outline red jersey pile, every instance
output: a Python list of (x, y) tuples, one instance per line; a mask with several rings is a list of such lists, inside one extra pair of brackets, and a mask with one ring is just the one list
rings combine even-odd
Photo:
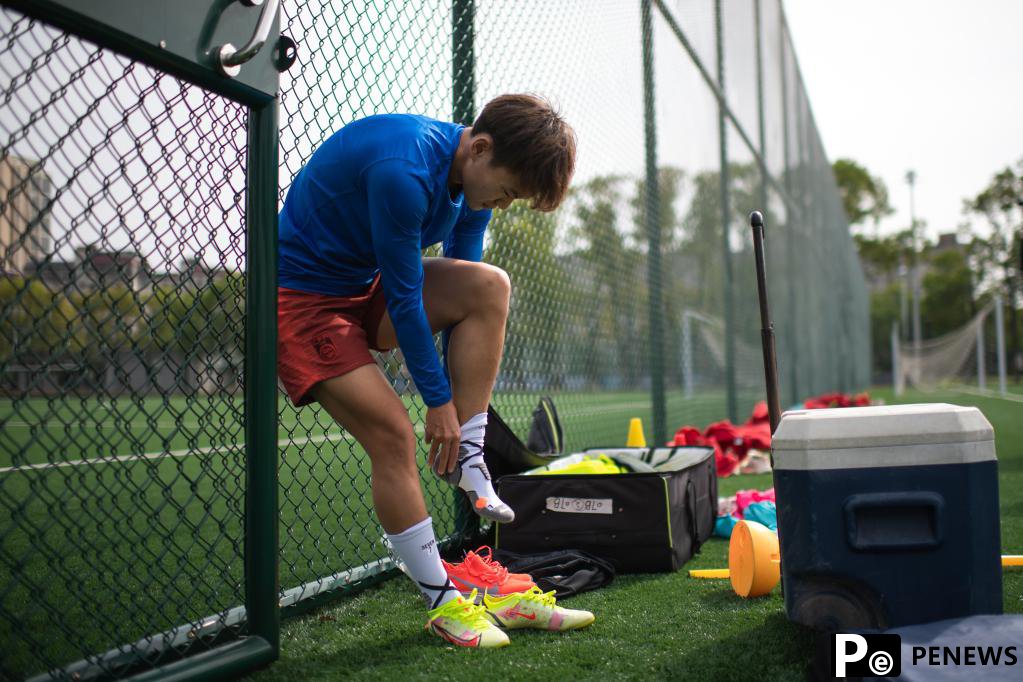
[[(771, 444), (771, 434), (766, 401), (756, 404), (749, 419), (743, 425), (734, 425), (728, 419), (713, 423), (701, 432), (697, 427), (687, 426), (678, 429), (673, 440), (666, 444), (672, 446), (699, 445), (712, 446), (715, 451), (716, 470), (719, 477), (729, 476), (739, 468), (751, 450), (768, 451)], [(840, 393), (825, 394), (805, 400), (804, 407), (808, 409), (860, 406), (870, 405), (869, 393), (864, 392), (851, 396)]]

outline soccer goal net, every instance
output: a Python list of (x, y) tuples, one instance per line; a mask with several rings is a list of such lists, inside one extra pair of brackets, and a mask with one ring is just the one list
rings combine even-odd
[[(988, 371), (997, 371), (1000, 386), (1004, 392), (1005, 358), (1000, 302), (996, 299), (985, 306), (965, 325), (941, 336), (916, 343), (899, 341), (896, 330), (893, 330), (893, 380), (896, 394), (902, 393), (907, 386), (926, 391), (931, 391), (953, 385), (975, 384), (980, 390), (986, 390)], [(994, 362), (989, 362), (989, 349), (994, 351)]]

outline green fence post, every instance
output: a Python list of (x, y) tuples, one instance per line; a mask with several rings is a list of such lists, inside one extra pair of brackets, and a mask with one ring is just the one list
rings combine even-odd
[[(767, 166), (764, 97), (762, 38), (761, 0), (754, 0), (754, 15), (756, 67), (759, 149), (761, 174), (760, 183), (760, 195), (761, 209), (769, 221), (773, 219), (768, 207), (768, 197), (767, 188), (769, 171)], [(772, 222), (778, 222), (775, 215)]]
[[(801, 99), (797, 102), (795, 116), (798, 148), (797, 161), (799, 173), (797, 180), (800, 186), (798, 202), (803, 230), (802, 241), (808, 246), (821, 237), (816, 232), (816, 225), (813, 221), (812, 208), (809, 203), (813, 197), (809, 196), (808, 159), (805, 123)], [(811, 394), (821, 393), (822, 389), (818, 382), (818, 335), (813, 333), (812, 328), (815, 322), (819, 325), (822, 320), (809, 317), (805, 328), (807, 339), (799, 358), (806, 369), (804, 392)], [(805, 310), (816, 316), (822, 313), (816, 304), (819, 298), (813, 289), (806, 288), (811, 285), (809, 272), (800, 271), (800, 283)], [(797, 72), (794, 85), (797, 93), (802, 93)]]
[(247, 481), (245, 527), (245, 559), (246, 611), (249, 634), (266, 640), (278, 657), (280, 629), (278, 602), (279, 595), (278, 476), (278, 424), (276, 367), (277, 313), (276, 299), (277, 279), (278, 102), (274, 100), (250, 110), (248, 128), (246, 266), (245, 395), (245, 424)]
[[(754, 0), (754, 16), (758, 125), (758, 140), (760, 176), (759, 199), (762, 211), (769, 226), (773, 225), (775, 229), (771, 232), (783, 238), (785, 237), (777, 228), (781, 226), (777, 216), (770, 210), (768, 190), (769, 174), (766, 152), (766, 127), (764, 97), (764, 79), (761, 0)], [(766, 258), (773, 253), (777, 253), (777, 239), (772, 239), (767, 241)], [(779, 396), (785, 383), (783, 374), (777, 372), (778, 390)], [(781, 339), (780, 347), (785, 350), (792, 339)], [(787, 319), (787, 312), (783, 306), (779, 306), (782, 315), (775, 318)], [(777, 283), (788, 286), (788, 282), (783, 280)]]
[(453, 116), (454, 122), (469, 126), (475, 119), (474, 34), (475, 0), (452, 0), (452, 72)]
[(738, 423), (738, 407), (736, 377), (736, 333), (734, 315), (733, 275), (730, 242), (730, 176), (728, 162), (725, 90), (725, 71), (723, 47), (723, 32), (721, 0), (715, 0), (717, 77), (720, 96), (718, 120), (719, 124), (720, 176), (720, 188), (722, 231), (722, 249), (724, 280), (724, 287), (727, 407), (729, 418), (734, 422)]
[(651, 1), (641, 0), (641, 19), (643, 67), (645, 154), (646, 163), (645, 178), (645, 194), (646, 228), (648, 240), (648, 283), (650, 343), (649, 348), (654, 442), (660, 444), (666, 440), (666, 413), (664, 383), (664, 362), (662, 280), (660, 195), (656, 151), (656, 126), (654, 104), (654, 88)]
[[(452, 96), (453, 108), (452, 115), (454, 122), (471, 127), (475, 117), (474, 37), (475, 0), (452, 0)], [(460, 546), (479, 533), (479, 518), (472, 510), (464, 493), (457, 488), (452, 491), (455, 510), (455, 540)]]
[[(790, 378), (789, 405), (796, 404), (800, 399), (800, 375), (798, 367), (800, 336), (797, 330), (800, 311), (796, 295), (799, 288), (792, 280), (796, 262), (794, 252), (803, 218), (801, 209), (793, 194), (790, 150), (788, 86), (785, 31), (783, 19), (778, 29), (779, 61), (781, 69), (782, 135), (784, 173), (783, 182), (792, 215), (788, 216), (789, 228), (784, 249), (785, 255), (786, 271), (789, 275), (787, 282), (788, 306), (788, 317), (786, 328)], [(783, 12), (779, 0), (779, 13)]]

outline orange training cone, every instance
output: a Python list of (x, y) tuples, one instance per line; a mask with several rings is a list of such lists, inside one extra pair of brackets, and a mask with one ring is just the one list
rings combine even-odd
[(753, 521), (743, 520), (734, 525), (729, 546), (729, 575), (733, 589), (741, 597), (755, 597), (768, 594), (780, 580), (780, 557), (778, 536), (762, 524)]

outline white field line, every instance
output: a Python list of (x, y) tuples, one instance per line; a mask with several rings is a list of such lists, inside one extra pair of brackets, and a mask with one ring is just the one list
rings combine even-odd
[[(79, 466), (117, 463), (157, 459), (165, 457), (182, 457), (214, 453), (234, 448), (244, 447), (244, 442), (223, 446), (216, 446), (168, 451), (157, 451), (148, 453), (44, 463), (5, 467), (0, 467), (0, 474), (18, 471), (40, 470)], [(576, 410), (563, 410), (563, 414), (570, 416), (584, 416), (620, 412), (624, 410), (650, 408), (649, 402), (633, 402)], [(281, 439), (277, 441), (278, 446), (299, 445), (311, 442), (322, 442), (328, 440), (344, 440), (355, 443), (355, 438), (345, 432), (311, 437)], [(524, 422), (532, 417), (520, 416), (506, 419), (513, 422)], [(415, 424), (415, 433), (423, 434), (424, 430), (422, 424)], [(4, 425), (17, 425), (7, 421)]]
[[(70, 427), (85, 429), (106, 430), (113, 430), (134, 427), (151, 427), (151, 423), (144, 420), (136, 419), (111, 423), (105, 423), (83, 420), (64, 421), (56, 420), (49, 420), (42, 422), (27, 422), (23, 420), (12, 420), (0, 420), (0, 424), (5, 428), (35, 428), (56, 429)], [(156, 421), (156, 426), (160, 428), (189, 427), (199, 427), (209, 425), (209, 423), (195, 420), (175, 421)]]
[(1015, 402), (1023, 402), (1023, 395), (1019, 395), (1010, 393), (1002, 394), (996, 391), (988, 389), (986, 390), (980, 390), (979, 388), (963, 387), (958, 387), (950, 390), (954, 392), (964, 393), (981, 397), (1000, 399)]
[[(79, 466), (117, 463), (156, 459), (168, 457), (182, 457), (214, 453), (236, 448), (244, 447), (245, 442), (223, 446), (214, 446), (199, 448), (152, 452), (148, 453), (66, 461), (62, 462), (51, 462), (0, 468), (0, 473), (6, 473), (16, 471), (37, 470)], [(277, 441), (278, 446), (285, 445), (299, 445), (326, 441), (343, 440), (354, 442), (354, 438), (346, 433), (337, 433), (291, 439), (281, 439)]]
[[(58, 429), (72, 427), (106, 430), (121, 429), (131, 427), (152, 427), (152, 423), (144, 419), (135, 418), (128, 421), (116, 421), (112, 423), (106, 423), (89, 420), (75, 420), (63, 421), (54, 419), (37, 422), (28, 422), (21, 420), (0, 418), (0, 425), (6, 428), (35, 428)], [(573, 409), (569, 407), (559, 408), (559, 412), (567, 415), (578, 416), (609, 413), (632, 409), (650, 409), (650, 403), (642, 401), (612, 404), (598, 407)], [(209, 422), (191, 419), (189, 420), (160, 420), (155, 423), (158, 428), (200, 427), (209, 425)], [(507, 417), (505, 421), (525, 422), (532, 418), (530, 414), (516, 417)]]

